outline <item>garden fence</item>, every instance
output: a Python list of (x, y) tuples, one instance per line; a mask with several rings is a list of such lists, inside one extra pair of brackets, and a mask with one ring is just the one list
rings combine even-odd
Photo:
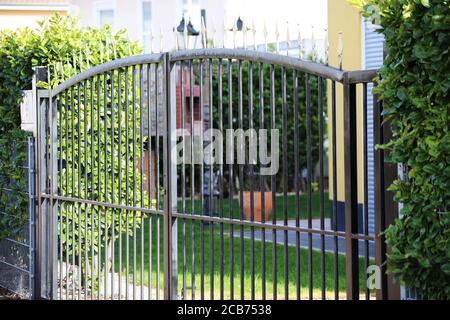
[[(23, 174), (26, 178), (26, 187), (19, 191), (14, 181), (10, 181), (8, 185), (1, 190), (2, 198), (2, 208), (13, 205), (9, 196), (11, 192), (19, 192), (28, 196), (28, 205), (25, 213), (27, 217), (22, 228), (14, 237), (10, 236), (0, 241), (0, 287), (17, 294), (21, 297), (31, 299), (35, 298), (35, 204), (34, 200), (35, 194), (35, 166), (34, 143), (34, 138), (31, 137), (26, 141), (17, 142), (25, 145), (26, 155), (25, 161), (19, 164), (23, 170)], [(0, 211), (0, 215), (7, 215), (8, 213)], [(17, 217), (11, 217), (11, 219), (17, 219)]]

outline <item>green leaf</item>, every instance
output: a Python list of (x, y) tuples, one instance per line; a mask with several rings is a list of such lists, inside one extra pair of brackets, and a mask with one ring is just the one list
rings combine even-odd
[(429, 0), (420, 0), (422, 5), (428, 8), (430, 7), (430, 5)]

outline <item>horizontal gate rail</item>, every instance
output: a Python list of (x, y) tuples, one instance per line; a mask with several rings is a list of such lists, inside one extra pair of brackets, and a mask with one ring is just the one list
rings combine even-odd
[[(130, 206), (117, 204), (107, 202), (88, 200), (90, 199), (76, 198), (67, 197), (55, 195), (53, 197), (54, 200), (58, 200), (62, 202), (76, 203), (80, 203), (94, 205), (101, 207), (120, 209), (124, 210), (133, 211), (139, 211), (145, 213), (161, 215), (165, 214), (163, 210), (155, 210), (147, 208)], [(50, 199), (50, 195), (44, 193), (40, 196), (45, 199)]]
[[(292, 232), (307, 233), (322, 235), (326, 235), (339, 237), (344, 238), (347, 236), (345, 232), (328, 230), (324, 230), (311, 228), (305, 228), (299, 227), (280, 224), (267, 223), (263, 223), (252, 221), (246, 220), (232, 219), (225, 217), (220, 218), (211, 216), (205, 216), (193, 214), (187, 214), (174, 212), (172, 216), (177, 218), (181, 218), (189, 220), (199, 220), (207, 222), (213, 222), (230, 224), (242, 226), (256, 227), (261, 228), (273, 230), (292, 231)], [(361, 240), (374, 241), (376, 237), (367, 235), (359, 234), (350, 234), (351, 239), (357, 239)]]

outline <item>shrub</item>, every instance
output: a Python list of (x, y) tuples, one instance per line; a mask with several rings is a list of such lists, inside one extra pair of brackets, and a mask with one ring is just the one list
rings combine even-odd
[[(285, 151), (281, 136), (283, 132), (282, 89), (282, 67), (274, 66), (275, 81), (274, 85), (275, 97), (275, 125), (273, 129), (280, 130), (280, 150), (287, 158), (288, 188), (294, 188), (295, 156), (295, 147), (294, 86), (294, 72), (286, 68), (286, 123), (287, 147)], [(307, 142), (306, 73), (297, 72), (298, 82), (297, 92), (298, 96), (298, 148), (299, 152), (298, 156), (299, 176), (303, 168), (307, 168), (307, 151)], [(313, 170), (319, 158), (319, 96), (318, 92), (319, 78), (315, 76), (309, 76), (311, 108), (311, 154)], [(264, 125), (265, 129), (271, 128), (270, 89), (270, 64), (262, 64), (263, 75)], [(248, 128), (250, 120), (249, 111), (249, 86), (250, 65), (245, 61), (242, 65), (242, 72), (243, 110), (242, 121), (244, 128)], [(260, 108), (259, 95), (261, 94), (259, 85), (259, 63), (253, 63), (253, 120), (253, 129), (260, 130)], [(224, 127), (228, 129), (229, 100), (228, 73), (226, 63), (222, 61), (224, 68), (222, 81), (223, 111), (222, 116)], [(327, 140), (326, 116), (327, 94), (327, 81), (322, 78), (322, 93), (323, 139)], [(238, 113), (239, 97), (236, 87), (232, 87), (233, 120), (236, 127), (239, 117)], [(283, 178), (284, 163), (280, 160), (278, 173), (275, 178), (276, 182), (276, 187), (279, 192), (283, 190)], [(232, 66), (232, 81), (238, 81), (238, 67), (235, 62)], [(214, 127), (218, 128), (219, 112), (214, 112)], [(214, 92), (218, 92), (218, 80), (214, 76), (213, 83)], [(217, 95), (213, 95), (213, 105), (218, 105)], [(259, 165), (254, 165), (255, 172), (259, 172)], [(249, 183), (244, 176), (244, 185)]]
[(450, 172), (450, 136), (449, 131), (450, 111), (450, 61), (449, 57), (450, 39), (450, 6), (448, 1), (436, 0), (367, 0), (358, 2), (362, 5), (365, 13), (382, 26), (381, 32), (386, 38), (387, 56), (380, 71), (379, 86), (376, 90), (384, 101), (384, 118), (389, 121), (393, 134), (393, 139), (384, 146), (389, 152), (388, 161), (405, 164), (409, 170), (406, 179), (396, 181), (388, 188), (395, 193), (395, 199), (403, 204), (402, 215), (386, 232), (386, 238), (391, 250), (388, 255), (388, 271), (402, 280), (407, 287), (415, 287), (422, 297), (430, 299), (450, 299), (450, 215), (449, 208)]
[[(105, 61), (140, 53), (141, 49), (136, 43), (128, 41), (124, 36), (124, 31), (113, 34), (108, 26), (102, 29), (77, 27), (77, 18), (54, 15), (48, 19), (41, 21), (36, 29), (31, 30), (27, 28), (16, 31), (4, 31), (0, 33), (0, 103), (0, 142), (21, 140), (26, 133), (20, 131), (20, 116), (19, 107), (22, 97), (22, 90), (30, 88), (33, 66), (48, 66), (51, 76), (51, 83), (53, 87), (59, 83), (90, 67)], [(84, 98), (91, 99), (90, 94), (79, 95), (81, 103), (75, 102), (73, 108), (64, 106), (68, 99), (77, 94), (76, 90), (69, 90), (61, 96), (58, 122), (60, 126), (68, 126), (68, 132), (58, 137), (59, 194), (102, 201), (118, 201), (119, 178), (117, 172), (118, 164), (125, 162), (125, 154), (119, 155), (116, 148), (115, 155), (111, 154), (111, 144), (121, 143), (125, 152), (125, 144), (130, 145), (135, 142), (135, 152), (139, 155), (141, 142), (138, 137), (133, 141), (131, 120), (127, 125), (123, 120), (123, 133), (120, 138), (117, 133), (114, 141), (103, 136), (104, 130), (112, 131), (119, 124), (111, 122), (111, 102), (110, 97), (105, 100), (101, 90), (99, 104), (94, 96), (94, 104), (86, 104)], [(141, 214), (117, 215), (112, 219), (113, 209), (107, 213), (96, 206), (74, 205), (63, 203), (59, 209), (59, 217), (62, 221), (60, 244), (67, 254), (76, 255), (82, 250), (93, 248), (95, 256), (99, 254), (107, 241), (111, 244), (113, 229), (117, 238), (119, 227), (132, 233), (134, 228), (139, 226)], [(20, 210), (14, 207), (7, 209), (10, 214), (16, 217), (13, 224), (0, 218), (0, 236), (13, 234), (23, 223), (26, 209)], [(4, 160), (12, 155), (2, 148), (0, 166), (0, 183), (11, 178), (24, 179), (15, 175), (15, 171), (7, 172)], [(122, 184), (140, 183), (139, 174), (122, 176)], [(136, 197), (138, 205), (147, 205), (141, 202), (140, 190), (136, 187), (136, 194), (130, 192), (129, 201)], [(131, 104), (127, 107), (121, 105), (118, 111), (132, 115), (133, 108)], [(80, 165), (88, 155), (94, 161), (87, 167)], [(103, 75), (93, 81), (111, 81), (111, 75)], [(133, 154), (128, 152), (129, 170), (134, 167)], [(81, 238), (81, 246), (68, 246), (77, 240), (73, 238)], [(100, 126), (94, 124), (92, 114), (101, 119)], [(139, 106), (135, 106), (136, 120), (139, 126)], [(122, 87), (126, 81), (131, 81), (131, 71), (127, 80), (122, 76)], [(111, 186), (113, 180), (117, 190), (112, 195)], [(93, 85), (89, 81), (79, 84), (82, 91), (83, 85)], [(102, 132), (100, 141), (90, 139), (91, 135), (96, 138)], [(106, 169), (109, 179), (105, 178), (105, 169), (98, 171), (99, 166)], [(117, 160), (113, 169), (112, 163), (114, 156)], [(109, 231), (97, 232), (99, 227)], [(15, 201), (21, 204), (25, 199)], [(68, 184), (62, 183), (67, 178)], [(91, 226), (95, 227), (92, 234)], [(88, 151), (95, 150), (94, 154)]]

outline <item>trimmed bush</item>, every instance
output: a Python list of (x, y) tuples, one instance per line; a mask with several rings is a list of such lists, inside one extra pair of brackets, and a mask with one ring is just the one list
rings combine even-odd
[[(17, 173), (13, 166), (9, 165), (14, 143), (24, 140), (28, 133), (20, 131), (20, 105), (22, 98), (22, 90), (30, 89), (32, 76), (32, 66), (48, 66), (51, 75), (52, 87), (82, 71), (106, 61), (140, 53), (141, 49), (135, 42), (129, 42), (124, 36), (125, 30), (113, 34), (108, 26), (104, 28), (79, 28), (77, 18), (54, 15), (48, 19), (41, 21), (36, 29), (23, 29), (16, 31), (1, 31), (0, 36), (0, 200), (6, 197), (1, 188), (6, 183), (15, 180), (19, 186), (23, 184), (25, 177)], [(122, 122), (123, 129), (121, 138), (117, 133), (114, 142), (104, 136), (102, 132), (114, 130), (118, 124), (111, 121), (111, 97), (104, 101), (106, 86), (101, 86), (100, 101), (93, 97), (94, 104), (91, 104), (91, 96), (82, 89), (84, 85), (89, 86), (93, 84), (88, 81), (80, 83), (80, 102), (67, 107), (66, 101), (76, 95), (78, 87), (61, 95), (60, 100), (58, 121), (59, 125), (68, 128), (68, 132), (58, 137), (59, 194), (102, 201), (118, 201), (119, 179), (117, 171), (118, 164), (125, 162), (126, 154), (111, 154), (111, 144), (120, 142), (123, 146), (135, 144), (135, 152), (139, 155), (141, 143), (139, 136), (133, 140), (132, 124), (132, 113), (136, 112), (136, 120), (139, 125), (139, 105), (120, 106), (120, 112), (130, 114), (129, 124)], [(59, 207), (59, 217), (64, 223), (61, 230), (61, 247), (71, 255), (76, 255), (82, 250), (93, 248), (93, 255), (98, 255), (104, 248), (105, 242), (112, 242), (112, 230), (127, 230), (132, 234), (135, 227), (139, 227), (141, 213), (111, 216), (114, 210), (106, 212), (96, 206), (76, 205), (65, 203)], [(20, 230), (27, 217), (26, 202), (26, 195), (16, 193), (13, 204), (3, 208), (9, 215), (0, 216), (0, 237), (13, 236)], [(136, 183), (140, 183), (139, 174), (124, 176), (121, 181), (123, 185)], [(141, 196), (140, 189), (136, 188), (135, 193), (130, 192), (128, 200), (138, 199), (136, 205), (148, 205), (140, 202)], [(117, 75), (107, 74), (93, 80), (107, 83), (113, 76), (117, 82)], [(129, 171), (135, 167), (132, 151), (128, 155)], [(65, 245), (77, 241), (75, 239), (82, 238), (82, 246)], [(131, 81), (131, 71), (128, 78), (122, 77), (122, 86)], [(80, 166), (88, 155), (89, 167)], [(112, 180), (115, 184), (117, 190), (112, 194)], [(114, 169), (112, 165), (113, 156), (117, 159)], [(91, 223), (96, 225), (91, 234)], [(44, 87), (48, 87), (48, 83), (39, 83)], [(79, 227), (84, 230), (80, 238)], [(97, 117), (100, 125), (95, 125)], [(105, 172), (110, 176), (105, 179)], [(97, 232), (100, 225), (102, 232)], [(98, 170), (99, 166), (106, 169)], [(115, 238), (120, 233), (115, 232)]]
[(356, 0), (363, 8), (364, 12), (383, 28), (380, 31), (386, 38), (387, 56), (380, 71), (379, 86), (376, 90), (384, 101), (384, 117), (390, 124), (394, 138), (382, 147), (389, 151), (388, 161), (405, 164), (409, 172), (404, 180), (396, 180), (389, 188), (395, 195), (395, 199), (403, 204), (402, 215), (386, 232), (387, 242), (391, 250), (388, 256), (388, 271), (399, 278), (409, 288), (415, 287), (422, 297), (430, 299), (450, 299), (450, 222), (449, 201), (450, 179), (450, 136), (449, 132), (450, 118), (450, 58), (449, 54), (450, 42), (450, 5), (448, 1), (436, 0)]

